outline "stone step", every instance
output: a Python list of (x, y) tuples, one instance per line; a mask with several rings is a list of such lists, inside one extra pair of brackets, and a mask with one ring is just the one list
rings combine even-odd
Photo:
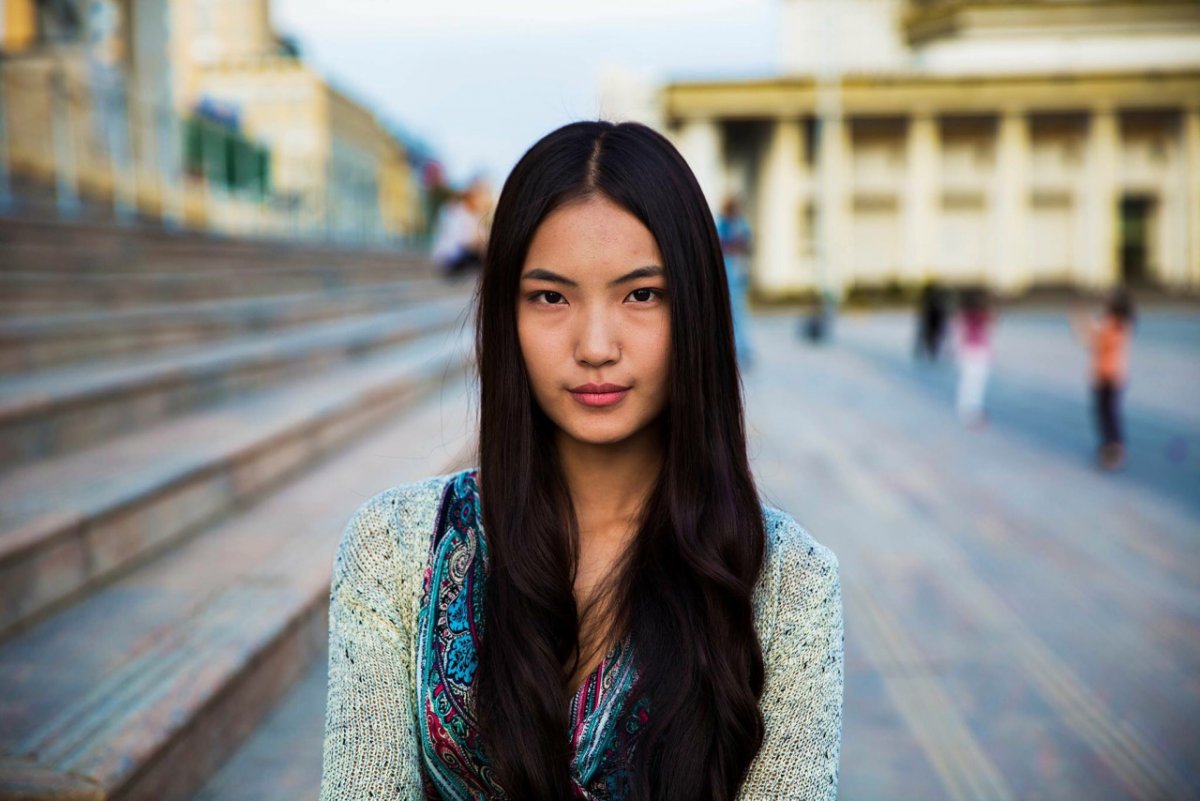
[(0, 216), (0, 272), (33, 270), (148, 271), (189, 269), (191, 265), (238, 264), (245, 268), (293, 263), (299, 260), (331, 266), (350, 266), (387, 263), (421, 257), (421, 251), (391, 247), (369, 247), (301, 240), (233, 239), (207, 233), (167, 229), (160, 226), (139, 224), (121, 225), (100, 222), (45, 220)]
[(319, 652), (307, 672), (267, 715), (260, 726), (192, 799), (192, 801), (317, 801), (321, 782), (328, 671), (326, 649)]
[(434, 268), (423, 260), (406, 263), (371, 265), (357, 268), (317, 265), (304, 262), (249, 271), (201, 269), (188, 272), (123, 274), (108, 272), (0, 272), (0, 315), (5, 317), (66, 311), (125, 308), (156, 304), (276, 295), (284, 293), (326, 291), (349, 287), (385, 284), (404, 278), (431, 278)]
[(112, 251), (98, 250), (87, 242), (68, 242), (34, 242), (18, 241), (0, 244), (0, 274), (25, 272), (135, 275), (149, 273), (184, 273), (199, 270), (251, 272), (304, 263), (325, 268), (344, 269), (374, 268), (398, 265), (414, 267), (429, 260), (424, 250), (403, 249), (369, 252), (300, 247), (296, 243), (280, 242), (269, 250), (247, 251), (230, 244), (218, 248), (196, 247), (149, 249), (136, 243)]
[(397, 308), (406, 303), (429, 300), (461, 291), (440, 281), (417, 278), (365, 287), (353, 287), (329, 291), (138, 307), (129, 309), (93, 310), (0, 319), (0, 377), (95, 359), (109, 359), (135, 353), (146, 353), (250, 334), (260, 334), (310, 323)]
[(371, 437), (255, 505), (0, 646), (0, 796), (30, 799), (78, 798), (172, 801), (190, 798), (247, 737), (292, 684), (323, 658), (326, 636), (327, 600), (336, 545), (350, 515), (365, 499), (390, 486), (457, 469), (471, 462), (468, 383), (459, 376), (398, 419), (373, 424)]
[(0, 634), (31, 623), (93, 586), (189, 536), (217, 518), (337, 450), (378, 421), (392, 415), (467, 366), (466, 335), (462, 329), (447, 329), (305, 378), (150, 428), (75, 454), (22, 467), (0, 477)]
[(241, 338), (224, 343), (163, 352), (150, 356), (0, 378), (0, 471), (34, 460), (70, 452), (231, 397), (268, 386), (333, 363), (358, 356), (461, 322), (469, 299), (460, 294), (381, 314), (309, 325), (303, 328)]

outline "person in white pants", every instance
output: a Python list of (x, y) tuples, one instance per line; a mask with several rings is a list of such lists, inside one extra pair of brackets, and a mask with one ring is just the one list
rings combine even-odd
[(984, 400), (990, 365), (990, 353), (985, 349), (972, 347), (961, 351), (959, 357), (959, 375), (956, 406), (959, 418), (965, 424), (971, 426), (980, 426), (986, 422), (986, 414), (984, 408)]
[(993, 318), (988, 308), (986, 294), (981, 290), (970, 290), (964, 294), (959, 315), (956, 321), (956, 349), (959, 372), (956, 405), (958, 414), (962, 423), (971, 427), (980, 427), (986, 423), (985, 396), (991, 358), (991, 332)]

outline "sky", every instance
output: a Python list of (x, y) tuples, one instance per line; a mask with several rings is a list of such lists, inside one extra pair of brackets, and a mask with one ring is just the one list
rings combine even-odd
[(569, 121), (599, 117), (600, 75), (614, 65), (656, 84), (667, 80), (763, 77), (778, 72), (778, 23), (780, 0), (518, 0), (446, 0), (437, 3), (400, 0), (272, 0), (275, 29), (299, 41), (305, 61), (347, 94), (426, 141), (446, 166), (451, 180), (458, 183), (482, 173), (497, 190), (520, 155), (542, 135)]

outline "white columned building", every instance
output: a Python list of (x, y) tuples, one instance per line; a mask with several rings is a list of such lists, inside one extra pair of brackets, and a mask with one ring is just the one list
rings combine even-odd
[(1119, 4), (1097, 0), (1024, 0), (1001, 4), (977, 0), (783, 0), (781, 74), (753, 80), (672, 83), (661, 88), (659, 117), (695, 171), (714, 210), (729, 190), (743, 194), (757, 246), (752, 263), (754, 289), (767, 297), (918, 285), (932, 278), (953, 285), (983, 284), (1005, 294), (1048, 285), (1095, 289), (1140, 282), (1200, 291), (1200, 5), (1161, 0)]
[(1184, 113), (1181, 129), (1182, 169), (1176, 174), (1184, 189), (1180, 193), (1185, 210), (1183, 239), (1187, 242), (1186, 256), (1178, 280), (1182, 283), (1193, 277), (1200, 264), (1200, 219), (1200, 126), (1200, 105), (1190, 105)]
[(837, 266), (843, 259), (853, 261), (852, 244), (849, 238), (850, 191), (850, 146), (848, 140), (848, 129), (844, 118), (835, 111), (819, 117), (818, 130), (817, 164), (818, 180), (816, 199), (817, 243), (815, 282), (818, 288), (840, 294), (844, 288), (845, 274)]
[(940, 203), (939, 152), (939, 130), (937, 118), (927, 111), (914, 113), (908, 120), (905, 145), (906, 157), (906, 171), (902, 204), (904, 237), (903, 241), (902, 274), (909, 281), (922, 281), (927, 278), (937, 244), (936, 219)]
[(711, 208), (714, 212), (718, 209), (726, 189), (723, 162), (721, 129), (719, 124), (713, 119), (694, 118), (687, 121), (682, 127), (676, 139), (676, 145), (691, 167)]
[(1115, 270), (1115, 213), (1117, 198), (1118, 119), (1112, 108), (1100, 108), (1093, 111), (1089, 120), (1087, 154), (1085, 161), (1083, 192), (1084, 217), (1082, 229), (1086, 242), (1080, 282), (1088, 287), (1098, 287), (1112, 282)]
[(997, 233), (995, 246), (992, 250), (991, 272), (997, 284), (1005, 289), (1019, 288), (1029, 280), (1028, 201), (1030, 146), (1028, 119), (1021, 109), (1008, 109), (1001, 113), (997, 135), (997, 153), (991, 202), (994, 218), (992, 225)]
[(771, 127), (768, 146), (762, 161), (758, 180), (759, 194), (755, 204), (758, 211), (758, 229), (756, 233), (758, 262), (756, 275), (759, 284), (768, 292), (782, 292), (791, 289), (801, 260), (801, 215), (805, 177), (802, 159), (804, 151), (804, 132), (799, 119), (778, 119)]

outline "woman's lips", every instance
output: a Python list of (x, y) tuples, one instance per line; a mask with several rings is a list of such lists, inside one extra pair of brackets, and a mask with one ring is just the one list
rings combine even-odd
[(582, 404), (591, 407), (604, 407), (613, 405), (621, 401), (629, 392), (630, 388), (619, 389), (606, 387), (601, 391), (575, 389), (571, 391), (572, 396)]

